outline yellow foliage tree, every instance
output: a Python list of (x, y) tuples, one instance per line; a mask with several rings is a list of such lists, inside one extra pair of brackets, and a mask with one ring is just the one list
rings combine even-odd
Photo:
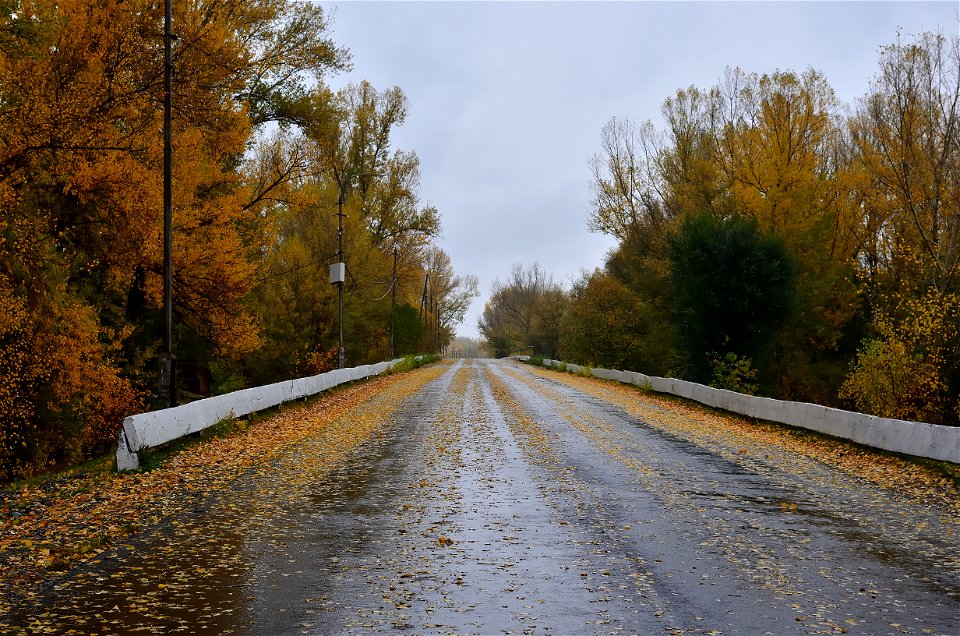
[(722, 165), (739, 212), (756, 219), (762, 232), (782, 237), (799, 264), (798, 311), (791, 339), (799, 337), (814, 351), (827, 351), (833, 348), (856, 307), (852, 271), (855, 249), (850, 217), (860, 213), (844, 195), (847, 165), (837, 160), (842, 138), (835, 97), (824, 76), (812, 70), (799, 76), (791, 72), (777, 72), (770, 75), (757, 76), (729, 70), (724, 90), (731, 105), (719, 143)]
[(944, 296), (931, 292), (926, 297), (904, 300), (897, 319), (882, 312), (873, 319), (878, 338), (868, 340), (858, 356), (853, 370), (841, 388), (840, 396), (849, 400), (861, 411), (886, 417), (935, 423), (945, 423), (960, 415), (960, 400), (950, 392), (946, 379), (947, 370), (955, 351), (960, 328), (960, 297), (950, 294)]
[(861, 101), (849, 124), (861, 185), (858, 194), (865, 217), (857, 229), (860, 246), (859, 257), (867, 298), (875, 310), (873, 328), (877, 335), (868, 342), (841, 394), (871, 413), (937, 422), (956, 422), (960, 417), (960, 339), (957, 301), (960, 290), (960, 38), (925, 33), (909, 44), (899, 40), (881, 51), (879, 72), (868, 95)]
[[(162, 233), (161, 197), (163, 64), (162, 5), (148, 0), (38, 0), (4, 4), (0, 9), (0, 260), (0, 318), (3, 375), (0, 390), (0, 479), (101, 451), (114, 438), (123, 416), (142, 408), (158, 334)], [(244, 178), (243, 155), (256, 125), (295, 117), (303, 92), (301, 74), (344, 67), (347, 56), (324, 37), (328, 27), (321, 7), (282, 0), (228, 0), (180, 4), (176, 15), (175, 84), (174, 292), (180, 332), (192, 334), (221, 355), (241, 355), (258, 345), (258, 321), (241, 302), (254, 283), (261, 246), (268, 240), (265, 211), (271, 194), (285, 187), (284, 179), (263, 182)]]

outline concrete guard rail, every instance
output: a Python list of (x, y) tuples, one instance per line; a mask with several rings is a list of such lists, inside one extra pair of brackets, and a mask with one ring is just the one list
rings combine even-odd
[(316, 394), (342, 384), (379, 375), (396, 366), (402, 358), (376, 364), (336, 370), (321, 374), (233, 392), (199, 400), (175, 407), (133, 415), (125, 418), (119, 437), (118, 447), (116, 455), (118, 471), (130, 471), (139, 469), (138, 452), (161, 445), (212, 426), (222, 420), (240, 417), (284, 403)]
[[(654, 391), (689, 399), (710, 407), (750, 417), (815, 431), (875, 448), (914, 456), (960, 464), (960, 428), (947, 426), (885, 418), (812, 404), (746, 395), (678, 379), (657, 377), (635, 372), (603, 369), (589, 369), (594, 377), (650, 388)], [(564, 364), (567, 370), (575, 374), (586, 368), (573, 364)], [(543, 360), (545, 366), (564, 366), (563, 362)], [(527, 361), (529, 356), (516, 356), (518, 360)]]

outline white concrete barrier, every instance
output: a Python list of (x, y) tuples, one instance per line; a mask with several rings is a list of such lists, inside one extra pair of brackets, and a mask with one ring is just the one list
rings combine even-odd
[[(875, 448), (920, 457), (960, 464), (960, 427), (954, 427), (884, 418), (812, 404), (779, 400), (741, 394), (672, 378), (648, 376), (637, 372), (591, 369), (591, 374), (595, 377), (648, 387), (657, 392), (665, 393), (692, 400), (705, 405), (750, 417), (815, 431)], [(574, 364), (565, 364), (566, 370), (578, 374), (584, 368)], [(562, 366), (562, 362), (543, 360), (545, 367)]]
[(204, 429), (222, 420), (239, 417), (318, 393), (341, 384), (379, 375), (399, 364), (401, 359), (371, 365), (337, 370), (326, 373), (233, 392), (196, 401), (176, 407), (134, 415), (126, 418), (120, 431), (117, 453), (117, 467), (120, 471), (137, 470), (139, 466), (138, 451), (158, 446)]

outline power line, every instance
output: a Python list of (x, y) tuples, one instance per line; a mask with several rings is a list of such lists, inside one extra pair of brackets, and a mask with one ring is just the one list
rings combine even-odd
[(389, 294), (392, 292), (395, 286), (392, 282), (390, 286), (387, 290), (383, 295), (378, 298), (374, 299), (370, 298), (367, 298), (368, 301), (372, 301), (374, 302), (382, 300)]
[(329, 256), (320, 258), (315, 260), (290, 269), (275, 273), (269, 275), (258, 279), (256, 282), (262, 282), (278, 276), (290, 273), (324, 262), (331, 261), (339, 256), (337, 253)]

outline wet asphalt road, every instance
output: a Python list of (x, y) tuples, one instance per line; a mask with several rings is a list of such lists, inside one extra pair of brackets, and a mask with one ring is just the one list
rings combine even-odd
[(408, 396), (381, 395), (355, 416), (383, 420), (377, 432), (333, 471), (314, 469), (310, 459), (322, 450), (309, 444), (169, 522), (73, 571), (22, 618), (22, 624), (95, 632), (298, 634), (370, 633), (583, 634), (960, 634), (960, 552), (956, 514), (918, 504), (805, 458), (780, 459), (731, 447), (698, 443), (629, 415), (619, 406), (573, 389), (560, 375), (537, 372), (510, 362), (463, 361), (417, 372), (435, 378)]

